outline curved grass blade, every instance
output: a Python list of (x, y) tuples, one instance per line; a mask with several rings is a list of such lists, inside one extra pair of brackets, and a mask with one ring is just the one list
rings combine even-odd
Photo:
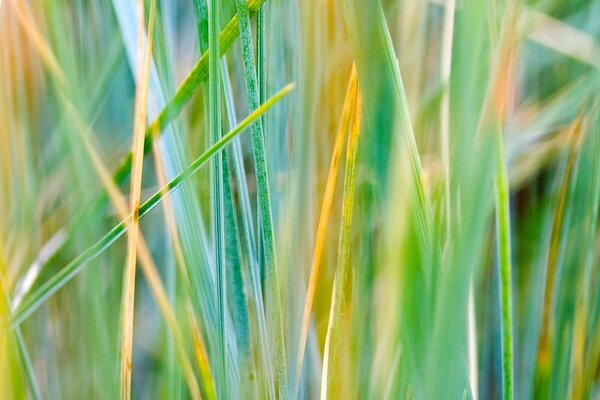
[[(11, 315), (11, 325), (16, 326), (24, 320), (79, 272), (85, 265), (98, 256), (124, 234), (131, 220), (131, 215), (114, 227), (96, 243), (87, 249), (31, 294), (26, 296), (20, 305)], [(216, 143), (207, 150), (167, 184), (139, 206), (139, 218), (142, 218), (161, 202), (162, 198), (172, 192), (197, 171), (217, 153), (223, 149), (231, 140), (245, 130), (265, 112), (293, 89), (293, 85), (291, 83), (279, 91), (254, 112), (250, 114), (234, 129), (225, 135)]]

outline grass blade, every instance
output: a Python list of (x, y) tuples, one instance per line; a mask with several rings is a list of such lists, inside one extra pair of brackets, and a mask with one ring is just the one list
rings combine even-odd
[[(148, 153), (153, 145), (152, 134), (153, 130), (160, 132), (176, 118), (178, 117), (182, 110), (209, 75), (209, 54), (207, 50), (196, 64), (182, 83), (173, 97), (167, 103), (161, 111), (156, 119), (150, 124), (146, 130), (144, 152)], [(239, 22), (238, 17), (236, 14), (225, 27), (219, 36), (219, 54), (222, 55), (227, 52), (239, 34), (238, 30)], [(120, 182), (129, 171), (131, 167), (131, 154), (128, 154), (115, 172), (115, 181)], [(260, 8), (265, 0), (250, 0), (248, 7), (251, 14), (255, 14)]]
[(121, 399), (131, 399), (131, 379), (133, 336), (136, 260), (139, 235), (139, 209), (141, 193), (141, 182), (144, 151), (143, 153), (147, 108), (148, 86), (152, 48), (152, 34), (154, 25), (155, 1), (151, 1), (148, 32), (146, 41), (145, 14), (143, 0), (138, 0), (137, 9), (138, 29), (136, 93), (133, 134), (132, 155), (131, 193), (130, 200), (131, 224), (128, 228), (128, 244), (127, 259), (125, 267), (122, 303), (121, 360)]
[(501, 311), (502, 353), (503, 399), (508, 400), (514, 399), (513, 380), (514, 372), (513, 349), (513, 318), (512, 295), (512, 284), (511, 241), (510, 226), (509, 189), (507, 175), (507, 169), (504, 154), (504, 146), (501, 133), (498, 133), (498, 142), (497, 167), (495, 179), (496, 207), (496, 229), (498, 252), (498, 264), (500, 272), (500, 291), (501, 295), (500, 304)]
[(350, 239), (353, 215), (356, 161), (358, 149), (358, 142), (361, 126), (361, 106), (360, 93), (354, 98), (353, 116), (349, 131), (345, 172), (341, 227), (339, 243), (337, 264), (332, 295), (331, 307), (323, 360), (323, 371), (321, 387), (321, 399), (337, 398), (343, 394), (339, 387), (341, 380), (341, 368), (340, 364), (343, 335), (342, 334), (345, 310), (350, 276)]
[[(279, 398), (288, 398), (287, 369), (281, 309), (276, 255), (271, 200), (264, 139), (263, 121), (259, 120), (251, 128), (252, 144), (257, 188), (258, 214), (259, 238), (262, 237), (262, 248), (263, 252), (266, 278), (266, 311), (269, 322), (271, 335), (270, 339), (274, 344), (274, 359), (273, 366), (277, 374), (276, 383)], [(259, 84), (257, 80), (250, 26), (250, 9), (244, 0), (236, 0), (236, 8), (238, 13), (246, 93), (249, 110), (252, 111), (257, 108), (260, 100)], [(264, 79), (260, 81), (264, 84)]]
[(358, 85), (355, 67), (353, 66), (351, 73), (339, 127), (336, 137), (331, 158), (328, 176), (316, 234), (314, 251), (311, 265), (309, 281), (304, 309), (298, 348), (295, 388), (293, 394), (293, 398), (297, 398), (298, 389), (302, 372), (305, 351), (312, 309), (321, 262), (322, 253), (324, 248), (330, 214), (333, 201), (340, 160), (346, 135), (352, 114), (355, 110), (355, 99), (357, 95)]

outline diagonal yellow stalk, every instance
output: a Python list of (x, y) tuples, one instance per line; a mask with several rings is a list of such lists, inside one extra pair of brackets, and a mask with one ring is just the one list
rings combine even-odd
[(334, 196), (340, 160), (349, 123), (357, 92), (358, 84), (355, 66), (353, 63), (349, 82), (344, 102), (340, 124), (336, 137), (332, 154), (324, 196), (316, 234), (314, 251), (312, 260), (308, 287), (306, 297), (300, 336), (299, 339), (294, 397), (296, 399), (302, 372), (305, 349), (318, 276), (320, 269), (320, 263), (326, 238), (327, 228)]
[(339, 242), (337, 265), (334, 281), (328, 327), (325, 344), (321, 388), (321, 400), (340, 397), (339, 388), (340, 380), (340, 357), (344, 316), (346, 308), (347, 290), (350, 273), (349, 257), (350, 253), (350, 239), (354, 201), (355, 171), (361, 120), (361, 100), (359, 91), (356, 96), (353, 111), (353, 118), (349, 130), (344, 183), (344, 190), (342, 210), (342, 218)]
[(148, 86), (152, 48), (152, 35), (154, 19), (155, 0), (151, 2), (147, 43), (145, 47), (146, 39), (144, 5), (144, 0), (137, 0), (138, 18), (136, 92), (132, 153), (132, 168), (130, 194), (131, 225), (127, 231), (128, 243), (127, 259), (125, 269), (122, 303), (121, 358), (121, 374), (120, 395), (121, 399), (130, 399), (131, 391), (131, 377), (134, 311), (136, 260), (139, 231), (139, 209), (141, 193), (141, 180), (144, 152), (144, 144), (146, 121)]

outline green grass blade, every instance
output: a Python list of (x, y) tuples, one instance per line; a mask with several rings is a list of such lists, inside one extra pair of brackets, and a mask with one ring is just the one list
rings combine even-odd
[(510, 400), (514, 398), (513, 380), (514, 374), (513, 347), (513, 321), (512, 298), (512, 277), (510, 218), (510, 211), (509, 202), (510, 198), (506, 164), (504, 154), (504, 146), (501, 134), (498, 131), (497, 156), (497, 166), (495, 180), (496, 210), (496, 231), (498, 251), (498, 262), (500, 281), (500, 287), (501, 329), (503, 393), (503, 399)]
[[(160, 132), (176, 118), (179, 116), (185, 106), (207, 78), (209, 74), (209, 55), (207, 50), (196, 64), (182, 83), (175, 94), (165, 105), (156, 118), (148, 127), (146, 131), (144, 153), (149, 152), (153, 145), (152, 132), (157, 129)], [(225, 27), (219, 36), (218, 46), (220, 55), (225, 54), (229, 49), (239, 34), (238, 28), (239, 22), (236, 14)], [(128, 154), (115, 172), (115, 181), (120, 182), (129, 171), (131, 167), (131, 154)], [(248, 5), (249, 10), (251, 14), (255, 14), (260, 8), (265, 0), (251, 0)]]

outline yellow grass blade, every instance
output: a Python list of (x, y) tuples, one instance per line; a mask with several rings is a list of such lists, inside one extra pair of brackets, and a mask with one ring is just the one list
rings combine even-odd
[(296, 377), (294, 394), (294, 398), (296, 398), (303, 365), (304, 356), (313, 302), (320, 269), (320, 263), (326, 238), (327, 228), (334, 196), (340, 160), (349, 123), (355, 100), (357, 93), (358, 83), (355, 66), (353, 65), (346, 95), (344, 102), (340, 123), (336, 137), (332, 154), (324, 196), (315, 239), (315, 243), (305, 304), (298, 347)]
[(130, 197), (131, 224), (127, 232), (128, 244), (127, 259), (125, 269), (122, 304), (121, 371), (121, 399), (130, 399), (131, 391), (131, 378), (135, 288), (136, 260), (139, 231), (139, 210), (141, 190), (141, 180), (144, 151), (143, 152), (146, 122), (148, 85), (152, 44), (152, 35), (154, 16), (155, 0), (150, 7), (150, 12), (147, 47), (145, 45), (145, 27), (144, 0), (138, 0), (137, 4), (138, 20), (138, 47), (137, 52), (136, 95), (134, 121), (132, 153), (132, 167)]

